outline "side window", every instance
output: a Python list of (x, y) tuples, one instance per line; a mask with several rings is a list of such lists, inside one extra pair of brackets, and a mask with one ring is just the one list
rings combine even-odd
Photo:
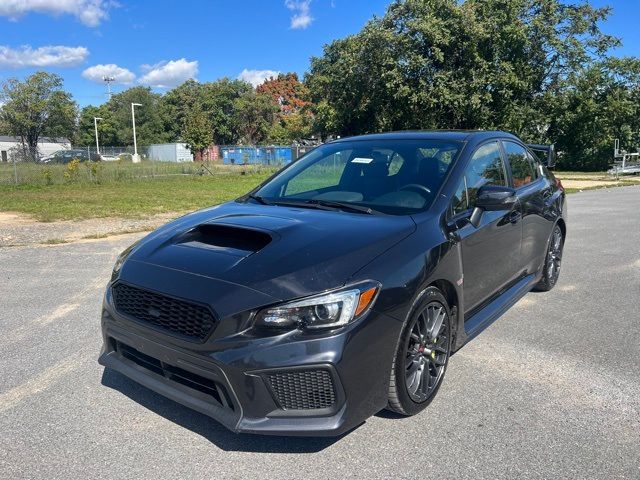
[(474, 153), (453, 199), (452, 208), (454, 215), (474, 207), (478, 190), (485, 185), (492, 185), (507, 186), (504, 163), (501, 155), (499, 146), (497, 142), (493, 142), (481, 146)]
[(504, 163), (501, 156), (498, 142), (482, 145), (474, 154), (465, 174), (465, 178), (467, 183), (467, 194), (469, 201), (469, 208), (475, 206), (475, 202), (479, 188), (485, 185), (494, 185), (507, 186)]
[(542, 165), (540, 161), (537, 156), (534, 155), (527, 151), (527, 155), (529, 160), (532, 165), (533, 170), (534, 174), (533, 178), (534, 180), (543, 176), (543, 172)]
[(528, 154), (525, 149), (521, 146), (512, 142), (504, 142), (504, 146), (511, 169), (514, 189), (526, 185), (536, 179), (536, 171), (534, 167), (533, 160)]
[(469, 204), (467, 194), (466, 180), (464, 177), (460, 183), (452, 200), (452, 207), (451, 205), (453, 215), (466, 211), (469, 207)]

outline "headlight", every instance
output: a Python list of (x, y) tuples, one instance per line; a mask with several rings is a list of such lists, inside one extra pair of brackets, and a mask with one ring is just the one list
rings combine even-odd
[(276, 306), (260, 311), (257, 315), (254, 323), (258, 326), (317, 329), (322, 328), (333, 328), (345, 325), (361, 315), (371, 307), (379, 289), (379, 284), (369, 282), (361, 286), (312, 297)]
[(136, 242), (119, 254), (114, 265), (111, 278), (112, 282), (116, 280), (123, 265), (126, 259), (138, 243)]

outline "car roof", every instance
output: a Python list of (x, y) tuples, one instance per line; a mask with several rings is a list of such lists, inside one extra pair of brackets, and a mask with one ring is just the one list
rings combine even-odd
[(512, 134), (504, 131), (490, 130), (407, 130), (405, 131), (398, 131), (382, 133), (369, 134), (357, 136), (347, 137), (336, 140), (330, 143), (337, 143), (349, 141), (380, 140), (445, 140), (463, 142), (461, 141), (482, 140), (497, 137), (518, 139)]

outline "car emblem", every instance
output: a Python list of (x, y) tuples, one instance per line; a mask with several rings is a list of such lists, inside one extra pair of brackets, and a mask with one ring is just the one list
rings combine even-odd
[(148, 314), (153, 317), (156, 318), (160, 317), (161, 313), (158, 308), (153, 307), (149, 307), (147, 311)]

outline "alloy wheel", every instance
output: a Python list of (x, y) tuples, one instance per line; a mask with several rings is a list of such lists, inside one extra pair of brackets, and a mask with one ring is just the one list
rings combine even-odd
[(550, 285), (554, 285), (558, 278), (560, 271), (562, 256), (562, 249), (563, 245), (562, 238), (562, 233), (559, 227), (557, 225), (554, 229), (547, 256), (548, 274), (548, 280)]
[(405, 374), (406, 386), (409, 396), (414, 402), (421, 403), (428, 399), (440, 381), (444, 371), (449, 354), (449, 318), (446, 308), (438, 302), (431, 302), (426, 307), (414, 320), (409, 330), (409, 337), (405, 347)]

